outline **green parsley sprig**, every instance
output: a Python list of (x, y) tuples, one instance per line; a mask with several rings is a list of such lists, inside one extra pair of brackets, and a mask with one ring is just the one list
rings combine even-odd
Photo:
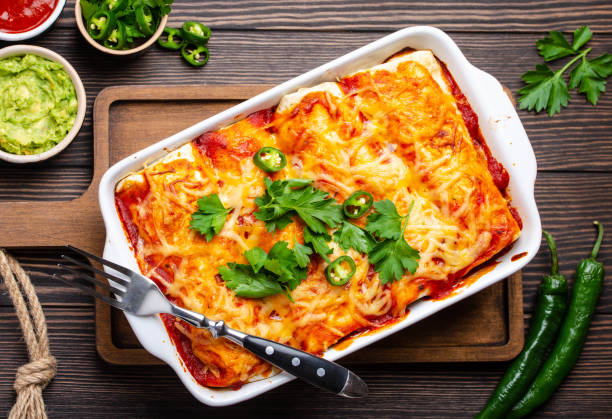
[(345, 220), (341, 225), (334, 233), (334, 241), (345, 251), (349, 250), (350, 247), (359, 252), (368, 253), (373, 248), (376, 242), (368, 232), (357, 226)]
[(536, 64), (536, 70), (526, 72), (521, 77), (526, 85), (517, 92), (521, 95), (519, 101), (520, 109), (533, 110), (539, 112), (546, 109), (550, 117), (561, 111), (561, 107), (566, 107), (570, 99), (568, 85), (563, 76), (566, 71), (579, 62), (570, 72), (569, 89), (578, 88), (579, 93), (584, 93), (591, 104), (596, 105), (600, 96), (605, 90), (606, 80), (612, 73), (612, 55), (606, 53), (592, 60), (586, 58), (592, 48), (579, 49), (588, 43), (593, 35), (588, 26), (582, 26), (574, 31), (572, 44), (570, 44), (562, 33), (557, 31), (551, 31), (548, 37), (538, 40), (536, 44), (540, 55), (548, 62), (569, 56), (576, 56), (558, 70), (553, 72), (547, 64)]
[(374, 211), (367, 218), (366, 230), (375, 237), (385, 239), (376, 243), (368, 252), (369, 261), (374, 265), (375, 270), (379, 272), (381, 283), (386, 284), (402, 278), (406, 271), (414, 274), (418, 266), (419, 252), (408, 244), (405, 239), (404, 234), (410, 214), (414, 205), (413, 201), (406, 215), (401, 216), (392, 201), (386, 199), (374, 203)]
[(282, 229), (292, 222), (292, 217), (298, 216), (314, 234), (327, 234), (327, 227), (334, 228), (343, 220), (342, 207), (336, 204), (336, 200), (330, 197), (328, 193), (311, 186), (312, 181), (301, 179), (278, 180), (273, 182), (267, 177), (263, 179), (267, 190), (264, 195), (256, 198), (255, 202), (259, 208), (255, 213), (255, 217), (260, 220), (265, 221), (269, 232)]
[(309, 248), (296, 242), (294, 249), (289, 249), (287, 241), (279, 241), (271, 248), (269, 253), (258, 247), (253, 248), (245, 252), (244, 255), (249, 264), (240, 264), (232, 262), (218, 268), (219, 273), (229, 289), (233, 289), (237, 296), (249, 298), (259, 298), (284, 293), (293, 302), (290, 291), (295, 289), (307, 276), (307, 270), (308, 256), (311, 252)]
[(217, 193), (200, 198), (197, 202), (198, 206), (198, 210), (191, 215), (190, 228), (205, 236), (207, 242), (211, 240), (214, 236), (220, 232), (226, 220), (227, 216), (232, 209), (233, 208), (225, 208), (221, 202)]

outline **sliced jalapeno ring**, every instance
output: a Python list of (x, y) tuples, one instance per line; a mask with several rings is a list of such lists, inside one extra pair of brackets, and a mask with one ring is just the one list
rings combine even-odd
[(102, 40), (106, 38), (114, 26), (115, 19), (113, 14), (110, 11), (99, 10), (93, 14), (87, 23), (87, 29), (90, 36), (95, 40)]
[(204, 66), (207, 62), (209, 58), (209, 51), (206, 46), (200, 45), (195, 45), (188, 42), (184, 42), (181, 48), (181, 54), (186, 61), (190, 64), (197, 67)]
[(165, 27), (162, 35), (158, 39), (158, 43), (161, 47), (172, 50), (180, 50), (183, 45), (184, 41), (182, 36), (182, 32), (180, 29)]
[(135, 12), (136, 20), (138, 27), (143, 34), (148, 36), (152, 35), (155, 31), (155, 25), (153, 13), (149, 7), (145, 5), (142, 5), (137, 7)]
[(327, 281), (331, 284), (335, 286), (340, 286), (346, 284), (354, 275), (356, 271), (356, 265), (354, 261), (350, 256), (345, 255), (336, 259), (327, 267), (325, 272)]
[(117, 12), (122, 10), (125, 9), (128, 3), (128, 0), (105, 0), (103, 7), (107, 10), (111, 11), (116, 13)]
[(256, 166), (265, 172), (270, 173), (277, 172), (281, 170), (285, 167), (287, 162), (286, 157), (283, 152), (278, 149), (271, 147), (263, 147), (254, 155), (253, 159)]
[(106, 38), (103, 43), (105, 47), (115, 50), (120, 50), (125, 46), (127, 39), (127, 34), (125, 26), (121, 21), (117, 21), (114, 27)]
[(207, 43), (210, 38), (211, 34), (210, 29), (206, 26), (197, 22), (189, 21), (184, 23), (182, 27), (183, 37), (186, 41), (198, 45), (203, 45)]
[(343, 207), (344, 214), (349, 218), (353, 218), (354, 219), (359, 218), (364, 215), (367, 211), (372, 206), (373, 202), (373, 196), (368, 192), (363, 190), (359, 190), (350, 195), (348, 199), (344, 202)]

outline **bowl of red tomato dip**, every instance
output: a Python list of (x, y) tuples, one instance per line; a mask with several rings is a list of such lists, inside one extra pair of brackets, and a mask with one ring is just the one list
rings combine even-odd
[(7, 42), (21, 41), (33, 38), (43, 33), (50, 28), (60, 15), (65, 5), (66, 0), (0, 0), (0, 41), (9, 41)]

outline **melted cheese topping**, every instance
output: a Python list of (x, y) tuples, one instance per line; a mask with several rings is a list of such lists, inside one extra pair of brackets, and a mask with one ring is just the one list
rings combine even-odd
[[(272, 339), (319, 355), (347, 334), (405, 316), (407, 305), (442, 285), (451, 287), (472, 268), (488, 260), (518, 237), (520, 229), (510, 212), (506, 198), (495, 186), (483, 151), (473, 142), (439, 63), (430, 51), (418, 51), (398, 56), (381, 65), (349, 75), (336, 83), (326, 83), (285, 96), (276, 109), (260, 111), (237, 123), (199, 137), (150, 166), (118, 183), (117, 204), (143, 273), (157, 281), (168, 296), (177, 303), (244, 332)], [(405, 234), (406, 241), (422, 255), (416, 273), (384, 286), (365, 255), (350, 249), (347, 253), (356, 261), (357, 273), (346, 286), (332, 287), (324, 277), (325, 262), (313, 256), (307, 279), (292, 292), (293, 304), (283, 294), (256, 300), (237, 297), (217, 275), (218, 267), (229, 262), (246, 263), (242, 252), (257, 245), (267, 251), (279, 240), (303, 242), (301, 223), (294, 222), (281, 231), (268, 233), (264, 223), (255, 219), (255, 198), (264, 193), (264, 174), (252, 161), (253, 154), (263, 146), (277, 147), (287, 155), (288, 166), (271, 178), (308, 178), (342, 203), (355, 190), (368, 190), (376, 200), (391, 199), (401, 215), (406, 213), (412, 201), (414, 205)], [(212, 338), (209, 332), (177, 321), (173, 326), (190, 339), (191, 351), (199, 361), (198, 381), (206, 385), (229, 387), (272, 372), (271, 366), (229, 341)], [(217, 192), (224, 206), (232, 209), (221, 232), (209, 242), (188, 227), (199, 197)], [(333, 242), (333, 259), (345, 253)], [(365, 224), (365, 216), (356, 223)]]

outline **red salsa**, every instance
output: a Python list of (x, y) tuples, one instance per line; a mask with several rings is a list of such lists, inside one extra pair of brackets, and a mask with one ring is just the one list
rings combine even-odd
[(29, 31), (41, 25), (53, 12), (57, 5), (59, 0), (0, 0), (0, 31), (7, 33), (21, 33)]

